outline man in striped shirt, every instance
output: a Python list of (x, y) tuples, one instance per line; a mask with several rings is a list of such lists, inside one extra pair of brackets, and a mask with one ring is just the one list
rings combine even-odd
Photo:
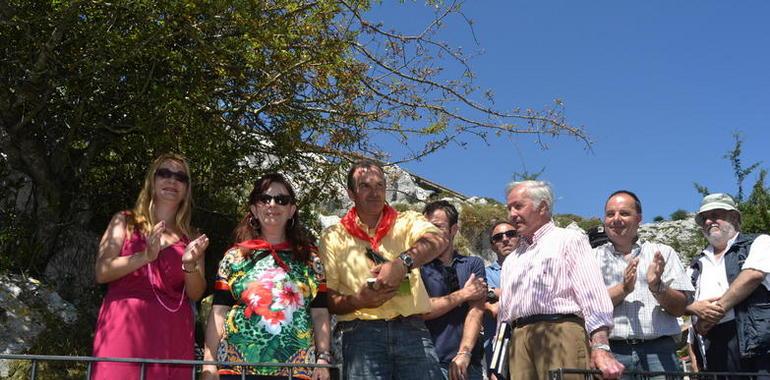
[(549, 185), (541, 181), (512, 182), (507, 191), (507, 206), (511, 223), (521, 238), (519, 246), (504, 262), (501, 278), (502, 293), (499, 319), (514, 326), (509, 361), (510, 379), (547, 379), (547, 371), (560, 368), (599, 368), (604, 378), (619, 378), (624, 368), (610, 352), (608, 334), (612, 326), (612, 303), (604, 285), (599, 265), (593, 257), (586, 235), (579, 232), (556, 227), (552, 220), (553, 194)]
[(638, 240), (638, 229), (642, 219), (641, 202), (633, 192), (621, 190), (610, 195), (605, 205), (604, 228), (610, 241), (597, 247), (593, 251), (602, 268), (605, 283), (614, 306), (614, 327), (610, 335), (610, 344), (612, 351), (628, 371), (671, 372), (681, 371), (676, 355), (677, 344), (673, 337), (680, 335), (681, 331), (676, 318), (684, 313), (688, 294), (694, 290), (676, 251), (667, 245)]

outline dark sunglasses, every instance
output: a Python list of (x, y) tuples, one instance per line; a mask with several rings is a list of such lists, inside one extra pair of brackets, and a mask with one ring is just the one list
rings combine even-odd
[(510, 230), (508, 231), (502, 232), (495, 234), (491, 236), (491, 241), (494, 243), (501, 242), (504, 236), (510, 239), (511, 239), (517, 236), (517, 234), (516, 230)]
[(276, 204), (284, 206), (293, 203), (291, 195), (282, 194), (273, 196), (266, 194), (261, 194), (256, 197), (257, 202), (268, 205), (271, 201), (275, 201)]
[(456, 269), (452, 266), (443, 267), (443, 279), (446, 285), (449, 289), (449, 293), (454, 292), (459, 290), (460, 288), (459, 280)]
[(189, 182), (189, 177), (186, 173), (173, 171), (169, 169), (165, 168), (160, 168), (155, 171), (155, 176), (165, 179), (173, 178), (180, 182), (185, 183), (185, 184)]
[(366, 248), (366, 255), (368, 259), (372, 261), (376, 265), (383, 264), (388, 262), (388, 260), (382, 256), (382, 255), (370, 248)]

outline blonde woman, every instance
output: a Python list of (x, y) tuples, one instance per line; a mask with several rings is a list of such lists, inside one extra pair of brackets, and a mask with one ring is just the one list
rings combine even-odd
[[(108, 285), (96, 325), (93, 350), (93, 356), (100, 357), (167, 359), (194, 359), (194, 323), (191, 303), (200, 299), (206, 288), (204, 273), (204, 253), (209, 239), (203, 234), (192, 240), (195, 230), (190, 226), (192, 199), (189, 167), (184, 157), (173, 154), (163, 154), (150, 165), (134, 209), (117, 213), (112, 219), (101, 240), (95, 267), (95, 276), (98, 283)], [(139, 378), (139, 364), (102, 362), (94, 366), (92, 379), (120, 379)], [(192, 374), (191, 366), (150, 364), (145, 367), (145, 379), (190, 379)]]

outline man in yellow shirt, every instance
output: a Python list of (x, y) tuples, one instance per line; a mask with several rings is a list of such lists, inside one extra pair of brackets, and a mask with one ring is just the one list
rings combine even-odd
[(443, 377), (430, 335), (420, 315), (430, 311), (429, 297), (420, 277), (418, 267), (432, 260), (445, 249), (447, 242), (442, 233), (418, 212), (398, 212), (385, 203), (386, 183), (383, 169), (374, 161), (362, 160), (352, 165), (347, 178), (348, 195), (355, 205), (339, 223), (326, 229), (321, 237), (320, 252), (324, 262), (329, 293), (329, 311), (337, 315), (338, 327), (342, 333), (342, 346), (345, 378), (353, 380), (384, 379), (438, 379)]

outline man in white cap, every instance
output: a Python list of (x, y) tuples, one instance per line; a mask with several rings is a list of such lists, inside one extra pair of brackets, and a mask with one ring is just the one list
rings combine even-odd
[(693, 284), (696, 288), (695, 301), (686, 308), (688, 312), (696, 316), (695, 328), (703, 341), (705, 371), (751, 372), (770, 373), (770, 279), (767, 275), (770, 270), (770, 236), (765, 234), (759, 235), (747, 235), (740, 233), (741, 215), (734, 200), (728, 194), (716, 193), (704, 197), (695, 220), (710, 244), (694, 260), (691, 266)]

